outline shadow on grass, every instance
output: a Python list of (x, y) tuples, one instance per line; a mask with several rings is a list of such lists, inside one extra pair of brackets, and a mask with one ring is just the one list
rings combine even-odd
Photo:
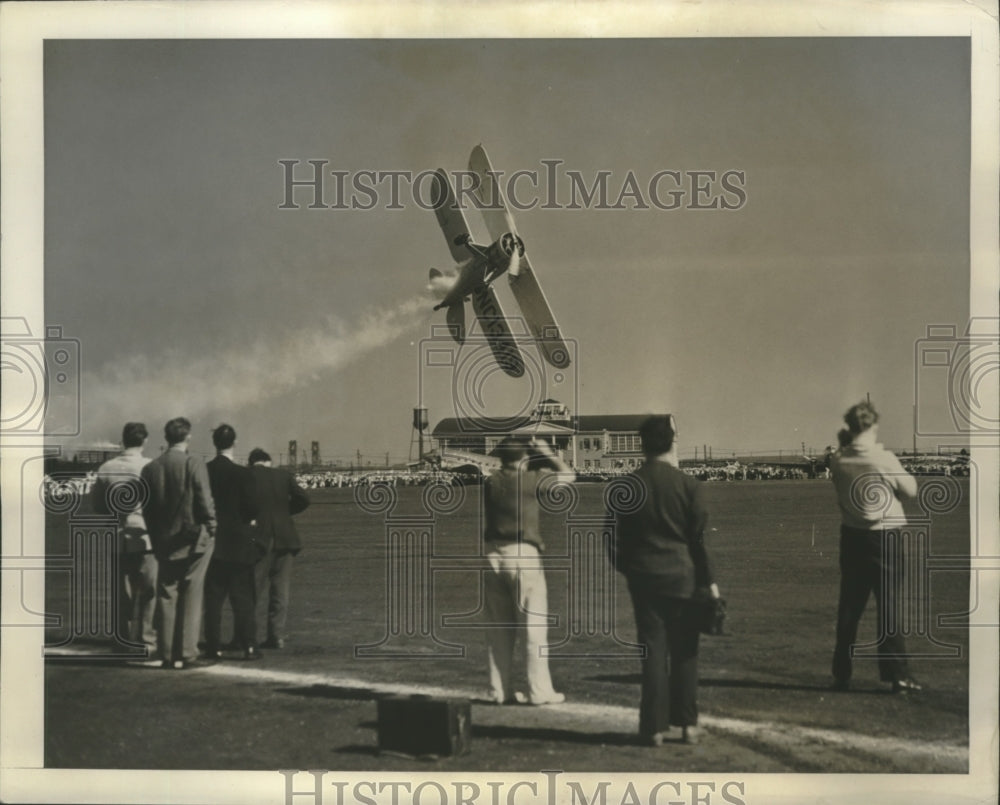
[(394, 695), (365, 688), (339, 686), (324, 684), (315, 684), (310, 686), (276, 688), (274, 692), (311, 698), (320, 698), (351, 701), (373, 701)]
[(502, 725), (472, 725), (473, 738), (492, 740), (521, 740), (607, 746), (644, 746), (639, 735), (616, 732), (586, 732), (550, 727), (537, 727)]
[(433, 763), (450, 760), (453, 756), (421, 755), (415, 755), (403, 752), (388, 750), (380, 750), (377, 746), (354, 744), (336, 748), (334, 751), (338, 754), (361, 755), (371, 757), (380, 757), (393, 758), (423, 763)]
[(43, 658), (46, 664), (65, 666), (73, 666), (97, 668), (102, 667), (124, 668), (143, 670), (162, 670), (159, 660), (149, 660), (142, 657), (124, 658), (118, 658), (96, 655), (89, 657), (85, 655), (47, 655)]
[[(638, 734), (614, 732), (586, 732), (550, 727), (472, 724), (472, 740), (513, 740), (598, 746), (629, 746), (644, 747), (645, 743)], [(377, 747), (368, 745), (352, 745), (338, 748), (337, 752), (342, 753), (376, 755), (380, 753)], [(377, 731), (378, 726), (376, 721), (366, 721), (358, 724), (360, 728)], [(677, 740), (667, 742), (680, 744), (679, 730)]]
[[(698, 683), (699, 687), (710, 688), (755, 689), (818, 693), (828, 693), (833, 692), (830, 685), (803, 684), (776, 682), (748, 679), (709, 679), (701, 678)], [(603, 675), (588, 677), (587, 680), (641, 686), (641, 674), (620, 674), (618, 675)], [(891, 693), (891, 689), (887, 688), (852, 688), (844, 693), (879, 694)]]
[[(471, 726), (473, 739), (486, 740), (517, 740), (600, 746), (644, 746), (638, 734), (614, 732), (587, 732), (551, 727), (496, 725), (475, 724)], [(275, 692), (310, 698), (355, 701), (373, 701), (394, 695), (367, 689), (318, 684), (313, 686), (278, 688)], [(366, 745), (349, 745), (337, 749), (337, 753), (372, 755), (379, 754), (377, 747)], [(358, 724), (359, 728), (377, 731), (379, 724), (375, 721), (365, 721)]]
[(341, 747), (334, 748), (335, 753), (340, 754), (347, 754), (364, 755), (372, 757), (376, 757), (380, 754), (377, 746), (363, 745), (350, 745)]

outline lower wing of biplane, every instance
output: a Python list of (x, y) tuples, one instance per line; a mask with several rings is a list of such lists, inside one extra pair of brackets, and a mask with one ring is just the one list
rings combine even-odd
[[(477, 284), (469, 293), (474, 311), (484, 335), (498, 364), (511, 377), (521, 377), (524, 373), (523, 358), (494, 292), (488, 284)], [(467, 298), (463, 295), (440, 304), (434, 308), (446, 307), (446, 319), (450, 334), (456, 342), (462, 344), (466, 341), (465, 303)], [(433, 267), (430, 271), (431, 287), (447, 287), (452, 283), (451, 290), (462, 280), (460, 274), (449, 277)]]
[(532, 334), (547, 361), (557, 368), (564, 368), (570, 364), (569, 354), (547, 301), (524, 253), (524, 245), (517, 233), (485, 151), (477, 145), (470, 158), (470, 169), (480, 180), (474, 190), (492, 241), (488, 247), (474, 244), (464, 215), (456, 200), (450, 181), (442, 169), (435, 172), (432, 201), (439, 224), (448, 244), (451, 255), (458, 263), (454, 273), (446, 276), (436, 269), (431, 269), (431, 287), (443, 297), (435, 309), (447, 308), (447, 320), (452, 336), (461, 344), (466, 336), (464, 304), (469, 299), (485, 336), (498, 363), (507, 374), (517, 378), (524, 374), (524, 362), (502, 309), (491, 285), (501, 274), (508, 273), (511, 289)]

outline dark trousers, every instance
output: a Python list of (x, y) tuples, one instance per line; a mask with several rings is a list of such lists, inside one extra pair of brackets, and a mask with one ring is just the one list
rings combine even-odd
[(232, 607), (234, 623), (234, 640), (245, 650), (251, 646), (256, 647), (256, 624), (255, 615), (256, 597), (253, 565), (213, 559), (209, 567), (205, 581), (205, 627), (206, 649), (210, 654), (221, 648), (221, 626), (223, 606), (228, 596)]
[(904, 571), (904, 559), (898, 531), (864, 530), (841, 526), (840, 557), (841, 578), (838, 611), (836, 641), (831, 671), (836, 679), (845, 681), (851, 679), (852, 669), (851, 650), (856, 641), (858, 627), (870, 594), (874, 593), (877, 609), (877, 640), (880, 680), (889, 682), (907, 677), (907, 666), (905, 642), (900, 628), (901, 616), (900, 590)]
[(644, 645), (646, 654), (642, 662), (642, 677), (639, 731), (644, 737), (665, 731), (671, 726), (692, 726), (698, 724), (697, 689), (698, 679), (697, 660), (699, 632), (690, 600), (667, 597), (658, 593), (653, 582), (633, 577), (628, 580), (636, 622), (638, 642)]
[(267, 640), (283, 639), (286, 635), (286, 625), (294, 555), (288, 550), (272, 550), (255, 566), (257, 601), (267, 601)]

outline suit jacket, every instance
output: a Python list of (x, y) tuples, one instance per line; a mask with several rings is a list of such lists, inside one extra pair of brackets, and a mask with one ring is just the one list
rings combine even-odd
[(258, 538), (272, 550), (287, 550), (297, 554), (301, 548), (301, 542), (291, 516), (305, 510), (311, 502), (306, 493), (297, 483), (292, 475), (287, 471), (258, 464), (249, 468), (255, 479), (258, 505)]
[(251, 522), (257, 517), (257, 509), (254, 479), (248, 468), (236, 464), (226, 456), (218, 455), (207, 464), (212, 493), (215, 502), (218, 521), (214, 559), (241, 564), (254, 564), (264, 552), (256, 542)]
[(199, 458), (190, 455), (182, 447), (173, 446), (142, 467), (140, 475), (147, 486), (149, 495), (143, 509), (144, 519), (149, 532), (154, 552), (159, 558), (182, 559), (193, 553), (203, 553), (210, 549), (216, 529), (216, 515), (205, 465)]
[(701, 499), (701, 483), (671, 465), (661, 460), (648, 460), (630, 476), (641, 488), (639, 492), (641, 503), (635, 511), (617, 514), (612, 559), (616, 568), (628, 577), (647, 581), (662, 595), (679, 598), (690, 598), (696, 587), (708, 587), (713, 581), (712, 569), (703, 539), (708, 514)]

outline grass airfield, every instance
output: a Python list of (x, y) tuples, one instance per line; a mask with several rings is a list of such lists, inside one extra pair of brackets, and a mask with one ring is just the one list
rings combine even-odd
[[(912, 672), (926, 687), (920, 695), (891, 695), (879, 680), (874, 657), (857, 659), (851, 692), (829, 691), (837, 597), (839, 521), (832, 485), (823, 481), (747, 481), (705, 484), (711, 515), (706, 539), (729, 610), (726, 636), (701, 638), (699, 702), (705, 739), (695, 747), (671, 742), (657, 750), (637, 744), (639, 681), (631, 608), (624, 584), (592, 552), (581, 558), (575, 534), (592, 532), (604, 510), (604, 485), (577, 484), (574, 496), (542, 519), (547, 548), (552, 676), (568, 703), (558, 707), (495, 707), (480, 701), (487, 689), (485, 641), (479, 613), (479, 488), (467, 487), (459, 498), (426, 499), (423, 487), (398, 487), (393, 508), (385, 509), (389, 497), (369, 496), (360, 506), (352, 489), (313, 490), (313, 505), (296, 519), (305, 545), (295, 567), (287, 647), (251, 664), (233, 659), (181, 673), (93, 659), (103, 648), (98, 640), (75, 639), (66, 647), (67, 656), (46, 662), (45, 766), (71, 768), (416, 770), (678, 772), (965, 773), (968, 769), (969, 655), (967, 629), (939, 625), (938, 616), (968, 610), (968, 570), (935, 570), (924, 577), (930, 606), (911, 623), (908, 649), (927, 655), (911, 660)], [(375, 714), (380, 695), (419, 693), (472, 699), (472, 749), (467, 755), (430, 761), (377, 753)], [(960, 481), (961, 501), (954, 509), (931, 519), (929, 544), (932, 557), (961, 557), (969, 552), (968, 481)], [(48, 612), (69, 613), (68, 574), (48, 573)], [(68, 552), (70, 539), (66, 517), (51, 516), (46, 527), (49, 556)], [(874, 641), (875, 608), (871, 601), (858, 638), (863, 644)], [(61, 643), (69, 635), (65, 626), (48, 631), (47, 644)], [(390, 563), (388, 544), (405, 551), (407, 561)], [(429, 518), (428, 501), (439, 511)]]

